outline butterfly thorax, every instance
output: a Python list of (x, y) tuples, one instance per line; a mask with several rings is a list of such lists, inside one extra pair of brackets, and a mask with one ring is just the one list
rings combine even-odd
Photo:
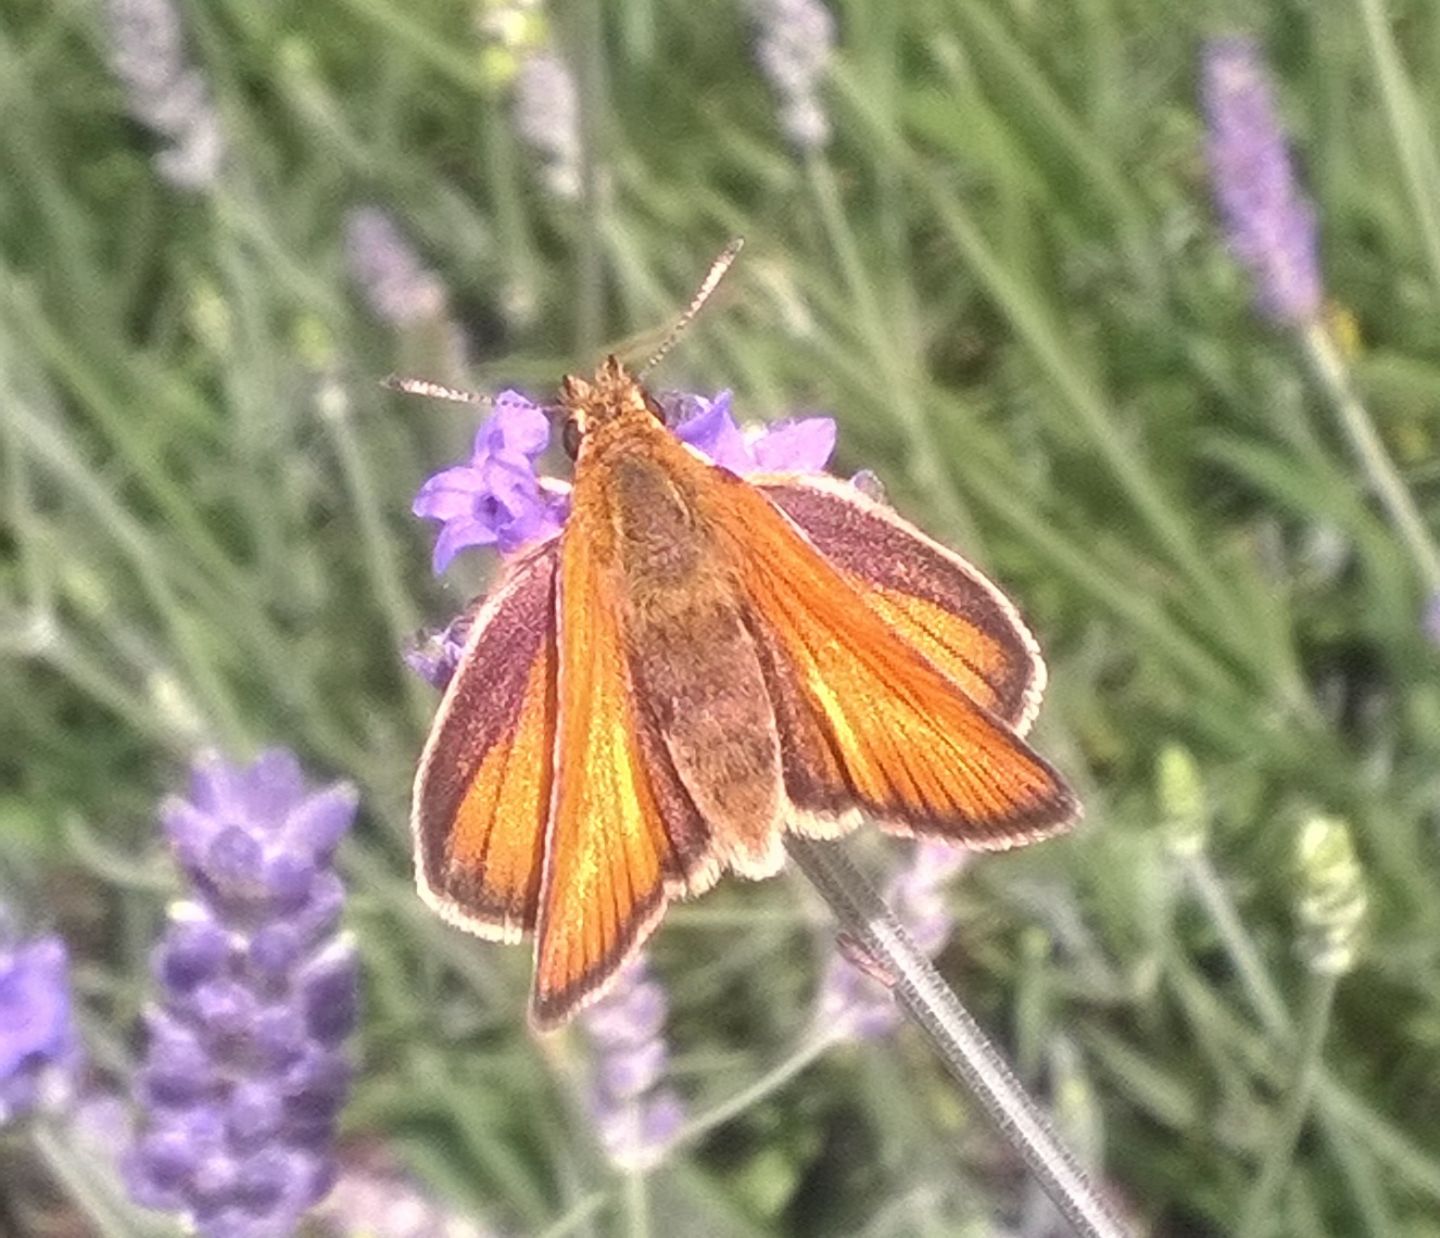
[(711, 550), (712, 531), (701, 512), (706, 466), (677, 440), (664, 425), (651, 397), (612, 357), (601, 366), (592, 384), (577, 378), (567, 378), (563, 394), (567, 412), (581, 426), (582, 436), (574, 473), (572, 504), (594, 554), (624, 578), (624, 592), (643, 613), (673, 614), (721, 591), (721, 567)]

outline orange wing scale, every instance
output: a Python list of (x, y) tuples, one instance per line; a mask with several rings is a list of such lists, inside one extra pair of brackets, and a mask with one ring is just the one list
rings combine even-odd
[(465, 648), (440, 707), (416, 777), (413, 823), (420, 892), (444, 917), (482, 936), (515, 942), (536, 925), (555, 733), (557, 660), (553, 624), (558, 541), (552, 540), (510, 564), (475, 617)]
[(556, 754), (557, 775), (546, 844), (547, 862), (536, 943), (532, 1018), (540, 1028), (557, 1025), (593, 997), (660, 918), (670, 895), (695, 894), (715, 881), (719, 867), (710, 859), (707, 829), (681, 785), (651, 718), (634, 692), (620, 629), (621, 610), (595, 553), (595, 537), (587, 535), (582, 512), (574, 512), (563, 539), (561, 597), (577, 598), (576, 605), (560, 605), (560, 654), (563, 676)]
[(825, 475), (758, 475), (748, 478), (799, 527), (809, 541), (896, 633), (913, 645), (972, 698), (1023, 736), (1039, 707), (1046, 670), (1036, 642), (1010, 601), (969, 562), (931, 539), (887, 507), (864, 496), (855, 487)]
[(756, 489), (732, 479), (715, 510), (750, 605), (782, 731), (787, 792), (801, 815), (795, 827), (816, 834), (834, 833), (848, 824), (848, 810), (859, 807), (875, 815), (890, 832), (935, 836), (976, 848), (1001, 849), (1038, 839), (1066, 827), (1078, 808), (1059, 776), (1004, 723), (981, 705), (889, 622), (857, 575), (843, 573), (826, 561)]

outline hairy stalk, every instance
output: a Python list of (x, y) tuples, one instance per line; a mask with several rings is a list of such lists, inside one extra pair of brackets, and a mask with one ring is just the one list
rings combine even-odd
[(893, 991), (900, 1008), (928, 1037), (950, 1073), (977, 1098), (1011, 1146), (1021, 1155), (1055, 1205), (1081, 1238), (1122, 1238), (1127, 1232), (1009, 1066), (928, 959), (919, 951), (886, 903), (834, 843), (812, 841), (792, 834), (787, 839), (788, 853), (824, 898), (839, 922), (893, 978)]

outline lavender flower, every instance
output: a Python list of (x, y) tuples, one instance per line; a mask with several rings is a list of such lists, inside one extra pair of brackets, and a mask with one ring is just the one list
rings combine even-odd
[(834, 15), (818, 0), (754, 0), (753, 9), (760, 32), (755, 56), (779, 97), (781, 129), (801, 152), (817, 151), (827, 145), (831, 134), (828, 119), (818, 93), (837, 41)]
[(740, 475), (756, 472), (823, 472), (833, 452), (836, 440), (836, 423), (825, 417), (790, 419), (740, 429), (731, 413), (731, 394), (727, 389), (710, 399), (694, 395), (670, 396), (670, 412), (678, 438), (709, 456), (716, 463)]
[(1296, 846), (1300, 890), (1296, 908), (1299, 925), (1299, 951), (1309, 969), (1317, 975), (1342, 975), (1352, 970), (1357, 961), (1363, 923), (1367, 915), (1368, 895), (1365, 875), (1354, 848), (1350, 826), (1342, 819), (1316, 816), (1305, 821), (1299, 830)]
[[(494, 412), (478, 428), (469, 464), (446, 469), (425, 481), (413, 504), (414, 514), (442, 522), (432, 558), (436, 574), (443, 572), (459, 550), (469, 546), (496, 546), (502, 553), (511, 554), (558, 532), (568, 512), (568, 489), (564, 483), (537, 475), (535, 462), (549, 444), (549, 420), (541, 409), (515, 391), (505, 391), (496, 398)], [(834, 450), (836, 425), (829, 417), (793, 419), (741, 430), (732, 416), (729, 391), (710, 399), (694, 395), (673, 395), (662, 398), (677, 436), (734, 472), (822, 470)], [(452, 628), (405, 655), (410, 667), (432, 682), (447, 680), (464, 634)]]
[(57, 937), (42, 937), (15, 946), (0, 940), (0, 1126), (35, 1106), (44, 1092), (47, 1078), (74, 1056), (77, 1048), (71, 1019), (67, 950)]
[(515, 391), (504, 391), (496, 398), (494, 412), (478, 428), (469, 464), (444, 470), (425, 482), (411, 508), (417, 516), (442, 522), (432, 557), (435, 574), (442, 573), (459, 549), (475, 545), (494, 545), (507, 554), (558, 532), (564, 513), (564, 504), (553, 491), (542, 486), (535, 470), (535, 461), (548, 445), (550, 429), (546, 413)]
[(269, 1238), (294, 1233), (302, 1214), (328, 1192), (334, 1172), (330, 1146), (350, 1073), (340, 1045), (357, 1021), (358, 973), (353, 948), (337, 931), (344, 891), (332, 865), (333, 851), (354, 820), (357, 795), (348, 785), (307, 792), (296, 757), (274, 749), (244, 768), (211, 756), (195, 763), (188, 799), (169, 800), (160, 814), (173, 851), (192, 888), (192, 898), (171, 905), (169, 926), (152, 958), (161, 999), (146, 1015), (150, 1043), (136, 1084), (145, 1122), (124, 1166), (133, 1196), (144, 1205), (185, 1214), (203, 1238)]
[[(943, 889), (947, 881), (968, 863), (968, 852), (945, 844), (921, 840), (915, 844), (910, 863), (887, 886), (884, 897), (921, 950), (932, 958), (945, 946), (953, 927), (953, 920), (945, 904)], [(888, 989), (879, 980), (863, 971), (841, 952), (833, 956), (822, 982), (816, 1015), (821, 1026), (856, 1039), (878, 1039), (894, 1031), (901, 1019)]]
[(454, 1214), (424, 1192), (379, 1144), (349, 1151), (342, 1156), (341, 1167), (334, 1188), (318, 1214), (322, 1231), (340, 1238), (483, 1238), (488, 1232), (476, 1222)]
[(1209, 128), (1208, 153), (1215, 196), (1230, 247), (1255, 278), (1258, 307), (1263, 315), (1281, 325), (1299, 325), (1314, 319), (1321, 309), (1322, 294), (1317, 247), (1317, 225), (1313, 209), (1298, 188), (1259, 47), (1253, 39), (1238, 36), (1210, 40), (1203, 53), (1202, 96)]
[(652, 975), (644, 955), (636, 955), (619, 974), (607, 994), (581, 1013), (580, 1020), (595, 1050), (590, 1095), (591, 1109), (601, 1140), (613, 1163), (624, 1169), (642, 1169), (658, 1164), (684, 1120), (684, 1109), (678, 1097), (670, 1088), (660, 1086), (669, 1054), (663, 1031), (668, 1006), (664, 990)]
[(344, 220), (344, 253), (350, 272), (372, 314), (379, 320), (402, 330), (446, 317), (448, 298), (444, 284), (424, 263), (388, 213), (374, 206), (351, 207)]
[(447, 686), (458, 664), (473, 617), (473, 610), (466, 610), (442, 630), (425, 633), (403, 653), (404, 662), (411, 670), (436, 688), (443, 691)]
[(544, 181), (549, 191), (558, 198), (569, 200), (578, 198), (581, 188), (582, 145), (578, 96), (573, 75), (569, 67), (559, 55), (549, 49), (541, 48), (521, 59), (514, 85), (514, 121), (519, 135), (541, 158)]
[(1422, 611), (1421, 624), (1421, 631), (1425, 638), (1433, 645), (1440, 647), (1440, 592), (1432, 594), (1427, 600)]
[(182, 189), (207, 190), (215, 186), (225, 151), (220, 120), (203, 76), (187, 62), (179, 16), (172, 0), (104, 0), (104, 14), (110, 39), (109, 58), (111, 67), (125, 88), (130, 111), (137, 120), (168, 141), (168, 146), (155, 159), (160, 176)]

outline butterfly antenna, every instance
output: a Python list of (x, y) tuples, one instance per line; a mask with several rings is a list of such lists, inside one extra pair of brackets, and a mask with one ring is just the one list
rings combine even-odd
[(689, 305), (670, 330), (657, 350), (641, 368), (638, 376), (643, 376), (663, 359), (709, 299), (738, 256), (744, 244), (743, 238), (737, 237), (730, 242), (715, 259), (696, 291)]
[(399, 392), (477, 406), (488, 407), (494, 402), (489, 394), (478, 393), (445, 385), (431, 380), (395, 375), (389, 375), (381, 384), (388, 389)]

